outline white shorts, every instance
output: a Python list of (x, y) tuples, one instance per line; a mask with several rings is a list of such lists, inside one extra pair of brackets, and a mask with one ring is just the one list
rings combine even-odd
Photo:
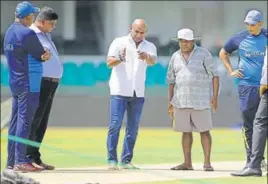
[(174, 116), (173, 127), (174, 131), (181, 132), (204, 132), (212, 129), (213, 127), (212, 121), (211, 110), (210, 109), (200, 110), (195, 110), (191, 108), (187, 108), (183, 109), (174, 108)]

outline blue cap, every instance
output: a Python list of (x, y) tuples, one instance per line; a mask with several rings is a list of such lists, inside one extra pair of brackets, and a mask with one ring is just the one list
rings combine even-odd
[(18, 3), (16, 7), (15, 14), (15, 16), (19, 18), (23, 18), (31, 14), (32, 13), (37, 13), (41, 10), (39, 8), (35, 7), (30, 3), (26, 1), (24, 1), (19, 3)]
[(256, 10), (252, 10), (247, 13), (249, 14), (247, 14), (245, 19), (244, 22), (249, 24), (254, 25), (258, 23), (258, 22), (262, 22), (263, 20), (263, 18), (261, 12), (260, 12)]

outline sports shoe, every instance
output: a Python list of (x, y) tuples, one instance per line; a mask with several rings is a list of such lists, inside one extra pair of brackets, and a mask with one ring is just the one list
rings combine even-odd
[(135, 166), (131, 163), (124, 163), (126, 164), (122, 163), (120, 166), (121, 169), (132, 170), (137, 170), (141, 169)]
[(118, 170), (119, 170), (119, 169), (116, 162), (110, 162), (108, 168), (108, 170), (115, 170), (113, 171)]
[(244, 169), (244, 170), (232, 173), (230, 174), (233, 176), (238, 177), (242, 177), (257, 176), (262, 176), (262, 171), (260, 169), (256, 169), (248, 168), (246, 169)]
[(43, 169), (35, 167), (30, 163), (26, 163), (24, 164), (20, 164), (14, 165), (14, 171), (25, 172), (38, 172), (43, 171)]

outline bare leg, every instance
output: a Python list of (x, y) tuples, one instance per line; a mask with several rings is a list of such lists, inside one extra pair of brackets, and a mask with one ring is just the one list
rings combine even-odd
[(203, 149), (204, 157), (204, 166), (207, 167), (205, 166), (209, 166), (211, 165), (210, 158), (211, 153), (212, 139), (209, 131), (204, 131), (206, 132), (202, 132), (200, 133), (201, 137), (201, 141)]
[(182, 139), (182, 143), (184, 155), (184, 163), (185, 167), (190, 168), (192, 168), (191, 151), (193, 141), (193, 137), (192, 133), (183, 133)]

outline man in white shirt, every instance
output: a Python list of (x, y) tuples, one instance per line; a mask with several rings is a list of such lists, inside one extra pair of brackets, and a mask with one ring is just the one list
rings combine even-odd
[(133, 151), (138, 131), (140, 119), (144, 103), (144, 98), (146, 74), (146, 66), (155, 64), (157, 57), (157, 50), (154, 44), (145, 40), (145, 35), (147, 31), (147, 26), (144, 20), (140, 19), (136, 19), (132, 24), (130, 34), (126, 36), (115, 38), (110, 46), (107, 58), (107, 65), (112, 68), (112, 71), (109, 83), (110, 91), (110, 115), (109, 130), (107, 140), (108, 162), (110, 170), (118, 170), (117, 148), (120, 130), (122, 125), (122, 122), (125, 111), (127, 111), (127, 115), (126, 132), (121, 160), (121, 165), (123, 169), (139, 169), (132, 165), (131, 161), (133, 157)]
[[(52, 8), (48, 7), (43, 7), (40, 11), (34, 23), (30, 28), (35, 31), (36, 34), (43, 47), (49, 50), (51, 54), (51, 58), (47, 62), (43, 64), (43, 75), (41, 85), (40, 95), (39, 100), (39, 106), (36, 112), (31, 125), (31, 129), (30, 140), (36, 141), (41, 143), (45, 134), (53, 101), (54, 96), (59, 83), (60, 78), (62, 77), (63, 71), (62, 63), (60, 60), (57, 49), (54, 43), (51, 38), (51, 33), (55, 27), (57, 22), (58, 16), (56, 12)], [(32, 161), (35, 166), (39, 166), (46, 170), (53, 170), (54, 166), (43, 163), (41, 159), (41, 155), (38, 147), (28, 146), (27, 155)]]

